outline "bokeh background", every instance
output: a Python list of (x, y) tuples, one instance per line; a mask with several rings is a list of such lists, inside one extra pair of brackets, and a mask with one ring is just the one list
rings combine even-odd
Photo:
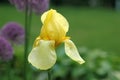
[[(55, 65), (51, 70), (51, 72), (52, 80), (120, 80), (120, 0), (51, 0), (50, 3), (49, 9), (52, 9), (51, 8), (55, 9), (67, 18), (68, 21), (70, 26), (69, 33), (68, 31), (67, 35), (72, 37), (70, 38), (73, 40), (77, 47), (79, 52), (82, 57), (86, 62), (82, 66), (68, 58), (65, 54), (64, 49), (64, 44), (60, 45), (56, 50), (58, 58), (58, 59)], [(2, 28), (7, 22), (14, 21), (19, 23), (24, 26), (25, 17), (24, 12), (22, 12), (18, 11), (15, 7), (8, 2), (8, 0), (0, 0), (0, 28)], [(22, 45), (13, 45), (14, 51), (14, 58), (10, 61), (11, 65), (11, 69), (10, 71), (11, 75), (11, 80), (23, 80), (23, 74), (24, 76), (23, 69), (23, 62), (24, 48), (24, 44)], [(37, 15), (33, 13), (32, 18), (31, 25), (31, 29), (32, 27), (30, 34), (29, 50), (33, 49), (32, 48), (33, 43), (36, 37), (39, 35), (40, 29), (42, 25), (40, 19), (40, 15)], [(47, 71), (41, 71), (36, 69), (28, 63), (27, 74), (28, 80), (47, 80)], [(8, 80), (8, 77), (7, 72), (8, 74), (7, 64), (8, 62), (0, 62), (0, 80)]]

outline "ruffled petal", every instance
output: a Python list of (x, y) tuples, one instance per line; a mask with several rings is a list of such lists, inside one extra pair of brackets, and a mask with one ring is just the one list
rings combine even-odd
[(81, 58), (77, 49), (75, 45), (72, 41), (67, 39), (68, 40), (63, 41), (65, 42), (65, 51), (67, 56), (68, 56), (73, 60), (79, 63), (80, 64), (84, 63), (85, 61)]
[(48, 11), (47, 11), (43, 13), (41, 17), (42, 24), (43, 22), (44, 24), (44, 22), (46, 18), (47, 13), (48, 15)]
[(56, 53), (54, 48), (55, 42), (56, 41), (52, 41), (40, 40), (39, 43), (39, 45), (33, 48), (28, 57), (28, 61), (35, 67), (42, 70), (46, 70), (50, 68), (55, 64), (56, 60), (57, 56), (56, 58)]
[(41, 15), (41, 20), (44, 25), (45, 22), (44, 21), (48, 22), (50, 20), (48, 20), (51, 15), (51, 13), (55, 16), (51, 18), (53, 18), (53, 21), (54, 19), (56, 23), (60, 25), (57, 26), (59, 26), (66, 32), (68, 32), (69, 26), (69, 24), (64, 16), (63, 16), (55, 10), (54, 9), (50, 9), (49, 11), (44, 12), (42, 16)]
[(55, 42), (56, 47), (58, 45), (62, 42), (63, 42), (64, 37), (65, 38), (67, 30), (68, 32), (69, 25), (66, 19), (60, 14), (55, 10), (52, 9), (48, 11), (43, 14), (41, 18), (43, 24), (40, 35), (41, 39), (48, 40), (54, 40)]

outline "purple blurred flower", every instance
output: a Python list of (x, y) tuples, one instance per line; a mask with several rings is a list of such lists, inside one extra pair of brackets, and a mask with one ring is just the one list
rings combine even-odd
[(25, 0), (9, 0), (9, 1), (13, 6), (14, 4), (16, 8), (21, 11), (25, 10)]
[[(30, 11), (31, 10), (35, 12), (36, 14), (40, 14), (47, 10), (49, 7), (49, 0), (28, 0), (28, 4), (27, 2), (28, 6), (28, 10)], [(9, 1), (13, 6), (14, 4), (16, 8), (21, 11), (24, 11), (26, 6), (25, 0), (9, 0)]]
[(1, 32), (1, 36), (5, 37), (5, 38), (13, 43), (19, 44), (24, 43), (25, 32), (21, 25), (15, 22), (10, 22), (6, 24), (5, 24), (2, 29)]
[(45, 12), (49, 7), (49, 0), (31, 0), (32, 2), (31, 1), (32, 9), (36, 14), (39, 14)]
[(12, 47), (8, 41), (4, 38), (0, 36), (0, 59), (4, 61), (8, 61), (8, 60), (12, 59), (13, 55), (13, 51)]

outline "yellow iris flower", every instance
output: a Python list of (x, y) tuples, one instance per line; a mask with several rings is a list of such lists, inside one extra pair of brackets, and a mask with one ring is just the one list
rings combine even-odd
[(44, 13), (43, 14), (41, 17), (42, 24), (43, 24), (40, 35), (37, 37), (34, 43), (33, 48), (30, 53), (28, 57), (28, 61), (35, 67), (42, 70), (46, 70), (51, 68), (55, 63), (57, 58), (55, 50), (55, 46), (56, 48), (60, 43), (64, 42), (65, 44), (65, 51), (66, 55), (70, 57), (73, 60), (81, 64), (85, 62), (80, 56), (76, 47), (72, 41), (71, 41), (69, 37), (66, 36), (67, 31), (68, 33), (69, 25), (66, 19), (59, 13), (55, 10), (52, 9)]

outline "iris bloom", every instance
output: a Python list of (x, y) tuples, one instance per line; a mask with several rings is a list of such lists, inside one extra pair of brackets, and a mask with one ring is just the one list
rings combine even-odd
[(68, 33), (69, 25), (66, 19), (59, 13), (55, 10), (52, 9), (48, 11), (43, 14), (41, 18), (42, 24), (43, 24), (42, 27), (40, 35), (37, 37), (34, 43), (33, 48), (28, 57), (28, 61), (34, 66), (39, 69), (44, 70), (46, 70), (52, 67), (55, 63), (57, 58), (56, 54), (55, 49), (60, 43), (64, 42), (65, 44), (65, 49), (66, 55), (70, 57), (73, 60), (79, 63), (80, 64), (84, 63), (85, 62), (80, 56), (75, 45), (74, 44), (70, 39), (70, 38), (66, 36), (67, 31)]

